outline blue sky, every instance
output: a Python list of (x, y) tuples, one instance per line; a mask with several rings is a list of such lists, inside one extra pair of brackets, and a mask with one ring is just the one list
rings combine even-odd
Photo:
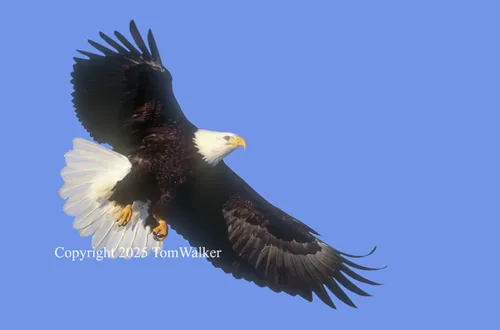
[[(494, 328), (498, 293), (496, 257), (499, 213), (499, 92), (500, 84), (499, 3), (494, 1), (219, 1), (157, 1), (146, 5), (136, 1), (86, 1), (61, 3), (16, 1), (2, 4), (2, 73), (3, 151), (2, 155), (3, 209), (3, 279), (4, 321), (36, 328), (46, 324), (53, 328), (146, 328), (192, 329), (216, 324), (219, 329), (292, 328), (381, 329)], [(247, 139), (248, 151), (234, 153), (226, 161), (264, 197), (320, 232), (324, 240), (340, 250), (361, 254), (378, 245), (378, 251), (364, 262), (371, 266), (389, 265), (386, 270), (367, 275), (385, 285), (368, 289), (375, 297), (354, 297), (358, 310), (342, 306), (335, 312), (318, 301), (311, 303), (233, 279), (204, 260), (176, 259), (115, 260), (74, 262), (54, 257), (54, 248), (90, 249), (90, 238), (80, 238), (62, 209), (63, 202), (56, 193), (62, 184), (59, 174), (73, 137), (89, 138), (72, 113), (70, 75), (75, 49), (88, 49), (87, 38), (98, 39), (98, 32), (127, 31), (129, 20), (134, 18), (143, 33), (153, 28), (165, 66), (173, 73), (175, 94), (188, 117), (200, 127), (237, 132)], [(187, 246), (184, 240), (171, 231), (164, 247)], [(158, 295), (155, 287), (165, 287)]]

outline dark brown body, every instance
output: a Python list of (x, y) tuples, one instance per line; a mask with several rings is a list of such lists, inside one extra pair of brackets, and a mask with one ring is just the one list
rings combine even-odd
[(151, 130), (143, 140), (138, 148), (127, 155), (132, 165), (131, 172), (122, 180), (118, 182), (110, 199), (122, 205), (133, 204), (134, 201), (150, 201), (150, 213), (155, 218), (168, 218), (168, 206), (175, 199), (177, 189), (188, 180), (193, 177), (194, 173), (209, 166), (203, 160), (193, 143), (194, 131), (176, 124)]

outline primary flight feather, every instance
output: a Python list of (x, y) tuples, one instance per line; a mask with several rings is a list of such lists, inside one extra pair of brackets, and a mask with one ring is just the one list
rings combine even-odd
[(223, 158), (240, 147), (246, 147), (246, 141), (238, 134), (200, 129), (191, 123), (183, 113), (173, 93), (171, 73), (163, 66), (153, 34), (149, 30), (146, 43), (132, 20), (129, 28), (135, 45), (118, 32), (113, 33), (120, 43), (100, 32), (107, 47), (90, 40), (89, 43), (102, 54), (78, 51), (87, 58), (75, 58), (71, 81), (74, 87), (73, 102), (78, 119), (96, 142), (109, 144), (113, 150), (82, 139), (74, 139), (74, 148), (65, 155), (67, 164), (61, 174), (65, 183), (60, 190), (60, 196), (67, 200), (63, 210), (75, 218), (73, 225), (83, 237), (92, 235), (92, 248), (112, 250), (111, 256), (129, 258), (138, 253), (147, 254), (153, 249), (161, 249), (170, 225), (193, 246), (221, 252), (207, 258), (212, 264), (237, 278), (243, 278), (276, 291), (300, 296), (309, 301), (313, 300), (313, 293), (329, 306), (335, 308), (329, 292), (347, 305), (356, 307), (343, 289), (365, 297), (369, 295), (350, 280), (373, 285), (378, 284), (361, 276), (351, 269), (376, 270), (358, 264), (348, 259), (360, 257), (340, 252), (317, 238), (318, 232), (266, 201), (224, 163)]

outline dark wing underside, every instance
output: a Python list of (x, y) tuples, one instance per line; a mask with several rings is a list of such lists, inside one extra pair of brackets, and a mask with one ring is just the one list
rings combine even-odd
[(110, 144), (115, 150), (125, 153), (130, 148), (136, 146), (147, 133), (148, 129), (165, 126), (171, 123), (183, 123), (191, 125), (184, 115), (174, 95), (172, 87), (172, 77), (170, 73), (162, 64), (158, 49), (151, 30), (149, 30), (147, 38), (149, 49), (142, 38), (134, 22), (130, 21), (130, 31), (138, 49), (120, 33), (116, 31), (114, 33), (119, 43), (101, 32), (100, 36), (110, 46), (106, 47), (89, 39), (90, 44), (99, 51), (102, 55), (81, 51), (87, 58), (76, 58), (72, 74), (72, 83), (74, 87), (73, 100), (76, 113), (85, 128), (97, 142)]
[(315, 237), (316, 232), (301, 222), (272, 205), (255, 192), (250, 186), (221, 161), (214, 169), (201, 174), (178, 191), (173, 216), (170, 220), (172, 227), (196, 247), (205, 247), (210, 250), (223, 250), (219, 258), (209, 259), (215, 266), (221, 268), (227, 273), (232, 273), (235, 278), (242, 278), (254, 282), (261, 287), (266, 286), (277, 292), (285, 292), (292, 295), (298, 295), (311, 302), (314, 293), (329, 306), (335, 308), (328, 291), (347, 305), (356, 307), (343, 289), (364, 296), (369, 295), (350, 280), (373, 285), (378, 284), (359, 275), (352, 269), (365, 270), (377, 270), (359, 265), (348, 259), (360, 257), (346, 254), (331, 247)]

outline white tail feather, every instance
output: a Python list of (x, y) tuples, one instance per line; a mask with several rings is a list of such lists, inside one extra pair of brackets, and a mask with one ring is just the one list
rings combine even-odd
[(99, 145), (76, 137), (73, 141), (73, 149), (65, 154), (66, 166), (61, 172), (61, 176), (65, 182), (59, 193), (62, 198), (67, 200), (64, 206), (64, 210), (67, 214), (75, 217), (73, 227), (78, 230), (81, 236), (93, 235), (92, 242), (93, 249), (98, 250), (104, 247), (110, 252), (110, 256), (128, 258), (138, 255), (145, 257), (152, 249), (162, 249), (162, 243), (154, 240), (150, 227), (146, 226), (149, 203), (136, 200), (132, 205), (132, 218), (127, 225), (119, 227), (117, 221), (122, 207), (108, 200), (116, 183), (124, 178), (131, 171), (131, 164), (125, 156)]

